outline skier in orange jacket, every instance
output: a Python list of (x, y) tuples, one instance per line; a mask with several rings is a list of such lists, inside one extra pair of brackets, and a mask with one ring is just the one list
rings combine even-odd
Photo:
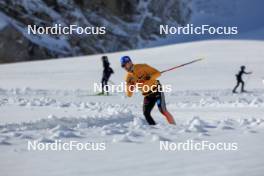
[(152, 67), (146, 64), (133, 64), (129, 56), (123, 56), (120, 61), (121, 62), (121, 66), (127, 71), (126, 79), (126, 93), (128, 97), (132, 97), (134, 89), (136, 85), (142, 93), (144, 97), (143, 108), (143, 112), (147, 122), (151, 125), (155, 125), (156, 123), (152, 117), (151, 112), (156, 103), (157, 103), (160, 112), (166, 117), (167, 121), (171, 124), (175, 124), (175, 122), (171, 114), (167, 111), (166, 106), (164, 93), (161, 89), (161, 85), (157, 79), (161, 74), (159, 71)]

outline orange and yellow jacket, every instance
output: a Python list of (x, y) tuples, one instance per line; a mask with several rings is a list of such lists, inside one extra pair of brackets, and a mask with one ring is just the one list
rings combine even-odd
[(151, 91), (143, 91), (145, 90), (141, 88), (144, 86), (152, 86), (157, 88), (158, 84), (157, 78), (162, 74), (159, 71), (152, 67), (146, 64), (134, 64), (133, 68), (133, 72), (128, 72), (126, 76), (126, 93), (128, 97), (131, 97), (133, 94), (133, 89), (129, 89), (130, 86), (134, 86), (139, 83), (140, 83), (140, 86), (138, 86), (139, 90), (141, 91), (144, 96), (146, 96), (152, 93)]

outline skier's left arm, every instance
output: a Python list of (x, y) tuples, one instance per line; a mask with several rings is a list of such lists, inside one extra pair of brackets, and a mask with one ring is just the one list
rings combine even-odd
[(114, 74), (114, 72), (112, 68), (110, 66), (109, 68), (110, 74)]
[(252, 74), (254, 72), (246, 72), (244, 71), (245, 74)]
[(145, 64), (144, 68), (145, 67), (144, 71), (145, 70), (147, 74), (146, 76), (146, 80), (151, 80), (149, 79), (155, 80), (159, 77), (161, 76), (161, 72), (154, 68), (146, 64)]

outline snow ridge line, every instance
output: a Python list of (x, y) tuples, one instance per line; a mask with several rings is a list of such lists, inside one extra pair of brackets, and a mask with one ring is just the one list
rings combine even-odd
[[(51, 106), (61, 108), (66, 108), (68, 107), (86, 109), (92, 109), (100, 107), (112, 106), (116, 106), (116, 105), (104, 103), (96, 103), (88, 101), (83, 101), (82, 98), (88, 98), (92, 95), (86, 90), (46, 90), (26, 88), (22, 89), (17, 88), (8, 90), (4, 89), (0, 89), (0, 106), (8, 105), (27, 106), (32, 107)], [(241, 107), (264, 107), (264, 90), (255, 90), (251, 93), (239, 94), (232, 94), (230, 90), (211, 90), (191, 91), (188, 90), (184, 91), (178, 91), (168, 94), (169, 97), (176, 97), (175, 101), (167, 103), (170, 108), (198, 108), (217, 107), (221, 108), (228, 107), (232, 108)], [(73, 96), (81, 99), (79, 102), (75, 102), (63, 100), (64, 101), (59, 101), (58, 97), (71, 97)], [(126, 106), (124, 105), (117, 105), (120, 106)]]
[(122, 124), (132, 121), (134, 116), (129, 112), (125, 113), (126, 112), (118, 112), (118, 113), (110, 115), (103, 115), (105, 116), (100, 115), (95, 117), (84, 117), (86, 118), (80, 117), (79, 118), (73, 117), (63, 117), (59, 118), (55, 116), (51, 115), (46, 119), (42, 119), (32, 122), (11, 123), (0, 125), (0, 130), (2, 133), (10, 131), (19, 131), (38, 130), (51, 129), (59, 125), (69, 128), (74, 128), (78, 126), (80, 126), (80, 124), (86, 128), (97, 127), (103, 127), (104, 125), (113, 124), (117, 123)]

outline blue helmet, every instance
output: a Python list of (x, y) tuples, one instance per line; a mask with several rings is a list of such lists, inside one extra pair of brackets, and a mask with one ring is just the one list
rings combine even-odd
[(122, 56), (120, 60), (121, 66), (122, 67), (124, 67), (126, 63), (131, 62), (131, 60), (129, 56), (123, 56), (123, 58)]

